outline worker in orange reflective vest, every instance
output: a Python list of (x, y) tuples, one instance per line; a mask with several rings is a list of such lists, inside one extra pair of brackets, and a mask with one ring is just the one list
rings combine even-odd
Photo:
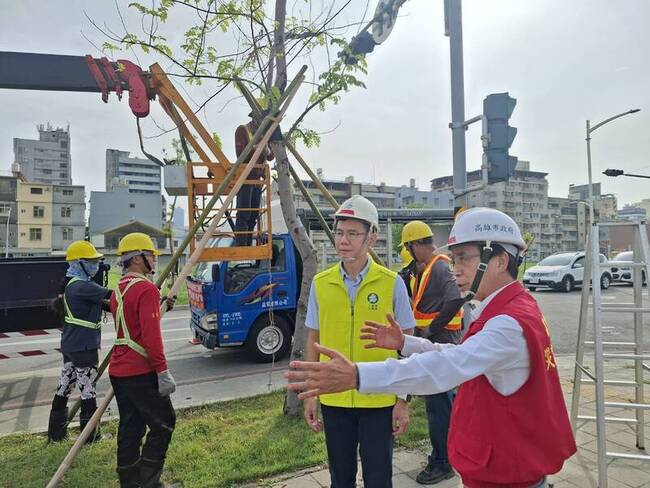
[[(411, 221), (404, 226), (402, 231), (401, 246), (410, 253), (415, 262), (415, 278), (410, 284), (413, 311), (416, 321), (416, 334), (428, 338), (433, 342), (459, 344), (461, 336), (462, 306), (464, 302), (449, 267), (449, 258), (445, 255), (435, 253), (432, 229), (423, 221)], [(448, 391), (432, 395), (425, 395), (425, 400), (432, 451), (426, 467), (416, 476), (416, 481), (421, 484), (432, 485), (454, 476), (447, 454), (447, 439), (454, 391)]]

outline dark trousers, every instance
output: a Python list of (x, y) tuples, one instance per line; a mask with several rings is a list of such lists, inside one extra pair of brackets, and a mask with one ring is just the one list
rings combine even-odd
[(452, 470), (448, 460), (447, 447), (447, 440), (453, 399), (455, 395), (453, 391), (437, 394), (424, 396), (428, 422), (429, 434), (432, 447), (432, 451), (429, 460), (429, 464), (444, 470)]
[(392, 423), (392, 407), (378, 408), (352, 408), (332, 407), (321, 405), (332, 488), (356, 488), (357, 462), (357, 448), (360, 453), (364, 484), (364, 488), (392, 488), (392, 462), (393, 446)]
[[(243, 185), (237, 195), (236, 208), (246, 208), (259, 209), (261, 201), (261, 196), (262, 190), (261, 186), (253, 185)], [(235, 232), (253, 232), (257, 221), (259, 210), (238, 210), (236, 215)], [(240, 234), (235, 237), (236, 246), (249, 246), (252, 242), (252, 234)]]
[[(153, 373), (129, 377), (110, 377), (111, 383), (114, 390), (120, 417), (117, 441), (117, 461), (118, 467), (131, 466), (141, 458), (151, 461), (163, 462), (174, 430), (176, 419), (175, 413), (169, 396), (161, 397), (158, 392), (157, 374)], [(141, 443), (147, 426), (149, 430), (144, 445), (141, 450)]]

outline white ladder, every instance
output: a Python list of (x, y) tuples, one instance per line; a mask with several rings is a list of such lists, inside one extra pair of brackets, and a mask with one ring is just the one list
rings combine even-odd
[[(642, 361), (650, 359), (650, 353), (643, 351), (643, 313), (650, 313), (650, 292), (645, 294), (649, 301), (647, 307), (643, 306), (643, 269), (646, 277), (650, 277), (649, 264), (650, 249), (644, 221), (610, 222), (592, 224), (588, 235), (582, 292), (571, 409), (571, 422), (575, 431), (587, 422), (596, 421), (598, 480), (598, 488), (607, 488), (607, 460), (618, 459), (628, 459), (650, 461), (650, 454), (607, 451), (606, 423), (622, 423), (635, 425), (636, 449), (645, 452), (644, 410), (650, 410), (650, 404), (644, 403), (644, 369), (650, 371), (650, 366)], [(632, 227), (634, 238), (634, 262), (621, 262), (621, 266), (632, 268), (634, 302), (602, 304), (600, 285), (602, 268), (609, 263), (600, 263), (599, 237), (601, 228)], [(616, 313), (622, 316), (621, 325), (625, 324), (626, 313), (633, 314), (634, 340), (626, 342), (603, 341), (602, 315)], [(604, 376), (605, 359), (609, 361), (634, 360), (634, 380), (606, 380)], [(605, 401), (605, 385), (635, 388), (635, 399), (634, 403)], [(585, 384), (595, 385), (595, 415), (579, 415), (581, 387)], [(635, 417), (606, 416), (606, 408), (634, 409)], [(593, 374), (584, 364), (585, 346), (593, 346), (594, 370)], [(593, 340), (586, 341), (588, 315), (591, 304), (593, 317)], [(617, 352), (605, 352), (605, 348), (612, 349)], [(590, 275), (592, 285), (590, 294), (589, 279)], [(591, 294), (593, 303), (588, 303)], [(583, 421), (579, 427), (577, 421)]]

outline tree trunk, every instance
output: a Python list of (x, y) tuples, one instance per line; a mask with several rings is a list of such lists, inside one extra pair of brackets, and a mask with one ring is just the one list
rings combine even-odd
[[(278, 189), (283, 215), (293, 241), (301, 256), (303, 263), (303, 271), (300, 294), (297, 307), (296, 322), (291, 354), (291, 360), (304, 360), (307, 335), (305, 320), (311, 282), (317, 270), (317, 252), (297, 214), (293, 199), (289, 169), (289, 162), (285, 145), (283, 141), (277, 141), (270, 144), (275, 157), (278, 180)], [(274, 85), (283, 93), (287, 83), (287, 73), (285, 45), (286, 0), (276, 0), (275, 7), (275, 18), (274, 41), (270, 55), (275, 64), (276, 72)], [(284, 411), (285, 415), (297, 416), (301, 414), (300, 403), (295, 392), (288, 391), (285, 395)]]
[[(293, 340), (291, 355), (291, 360), (303, 360), (305, 355), (307, 332), (305, 321), (310, 288), (312, 280), (317, 271), (317, 252), (296, 212), (292, 196), (290, 175), (288, 167), (289, 163), (284, 142), (276, 142), (271, 145), (276, 161), (276, 167), (278, 178), (278, 188), (283, 215), (293, 241), (301, 256), (303, 263), (303, 271), (301, 283), (301, 289), (297, 307), (295, 330)], [(295, 392), (288, 391), (285, 395), (284, 411), (286, 415), (298, 416), (301, 412), (300, 403)]]

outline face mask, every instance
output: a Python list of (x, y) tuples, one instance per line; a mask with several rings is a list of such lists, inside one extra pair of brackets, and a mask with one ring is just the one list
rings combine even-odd
[(81, 261), (83, 262), (83, 266), (89, 277), (90, 278), (91, 278), (96, 275), (99, 270), (99, 262), (95, 262)]

